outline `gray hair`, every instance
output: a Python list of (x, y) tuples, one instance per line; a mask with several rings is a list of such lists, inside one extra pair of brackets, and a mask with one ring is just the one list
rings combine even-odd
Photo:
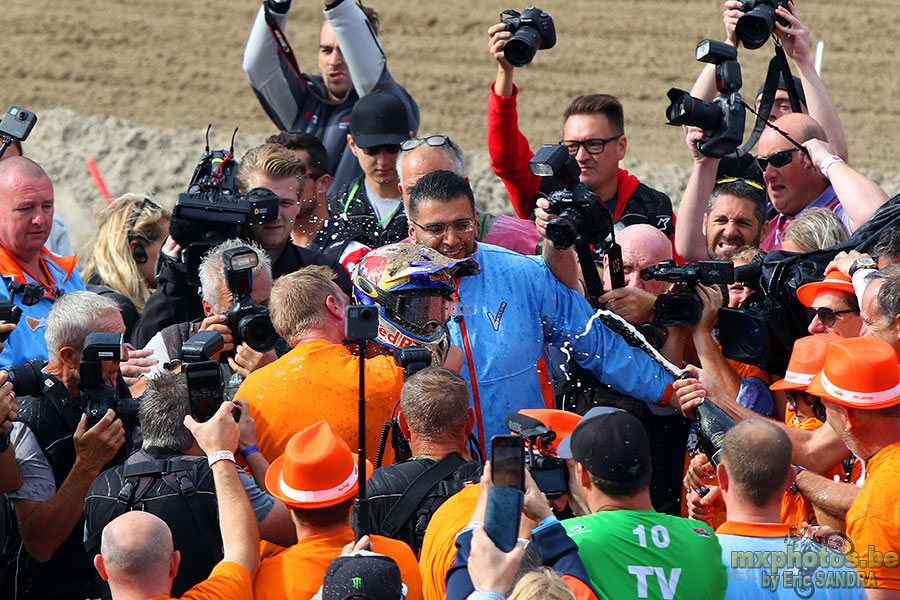
[(255, 281), (267, 274), (271, 280), (271, 261), (267, 254), (257, 243), (248, 240), (230, 239), (212, 248), (203, 258), (199, 267), (199, 278), (201, 283), (202, 297), (216, 313), (224, 311), (227, 307), (219, 306), (220, 299), (227, 290), (225, 278), (223, 255), (225, 251), (243, 246), (247, 247), (256, 252), (259, 259), (259, 263), (252, 273)]
[(401, 407), (411, 431), (427, 439), (438, 440), (447, 435), (465, 434), (469, 404), (469, 388), (464, 379), (454, 371), (445, 367), (430, 366), (416, 373), (403, 384), (400, 397)]
[(160, 447), (181, 453), (188, 452), (195, 438), (183, 423), (184, 417), (190, 413), (190, 402), (185, 374), (164, 371), (147, 382), (147, 386), (139, 405), (139, 415), (143, 437), (143, 445), (145, 449), (152, 446)]
[(48, 354), (51, 359), (58, 357), (61, 349), (67, 346), (75, 348), (80, 352), (88, 335), (94, 331), (94, 323), (98, 318), (107, 313), (120, 311), (118, 304), (110, 298), (89, 291), (74, 291), (64, 295), (54, 303), (47, 318), (45, 330), (45, 338), (48, 350)]
[(821, 207), (807, 208), (786, 226), (783, 236), (783, 240), (793, 242), (803, 253), (828, 248), (843, 242), (849, 238), (849, 234), (840, 218), (831, 210)]
[[(447, 136), (447, 142), (441, 146), (430, 146), (439, 150), (449, 162), (450, 170), (461, 177), (465, 177), (465, 160), (464, 153), (461, 147), (455, 143)], [(400, 182), (403, 182), (402, 165), (406, 156), (422, 147), (423, 146), (429, 146), (423, 142), (420, 145), (410, 150), (401, 150), (396, 161), (396, 168)], [(425, 134), (414, 139), (424, 140), (432, 134)]]

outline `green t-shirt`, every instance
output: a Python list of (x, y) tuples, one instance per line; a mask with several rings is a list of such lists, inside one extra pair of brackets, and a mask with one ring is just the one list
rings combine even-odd
[(723, 599), (727, 583), (727, 570), (721, 559), (721, 548), (715, 536), (705, 523), (681, 518), (653, 511), (611, 510), (562, 521), (568, 534), (577, 544), (579, 553), (594, 586), (613, 599), (644, 598), (656, 600), (686, 599), (684, 600)]

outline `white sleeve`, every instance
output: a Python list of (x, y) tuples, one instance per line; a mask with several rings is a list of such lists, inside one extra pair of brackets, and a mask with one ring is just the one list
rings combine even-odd
[(54, 474), (52, 469), (32, 431), (23, 422), (14, 422), (11, 434), (11, 443), (14, 447), (16, 465), (22, 477), (22, 484), (18, 489), (7, 494), (7, 498), (43, 502), (49, 500), (57, 491)]
[(354, 0), (345, 0), (332, 8), (324, 11), (324, 15), (335, 31), (339, 46), (348, 67), (354, 88), (360, 97), (372, 91), (379, 82), (386, 67), (386, 58), (377, 38), (362, 10)]
[(163, 338), (161, 332), (157, 332), (147, 343), (143, 349), (152, 351), (152, 357), (158, 360), (157, 364), (150, 367), (150, 371), (145, 376), (152, 379), (164, 371), (163, 365), (172, 359), (169, 355)]
[[(242, 67), (254, 91), (264, 99), (267, 109), (271, 111), (282, 123), (275, 123), (284, 129), (290, 130), (297, 117), (299, 101), (292, 93), (281, 64), (278, 47), (270, 32), (265, 16), (265, 7), (261, 6), (258, 12), (244, 51)], [(287, 14), (273, 14), (283, 29), (287, 18)]]

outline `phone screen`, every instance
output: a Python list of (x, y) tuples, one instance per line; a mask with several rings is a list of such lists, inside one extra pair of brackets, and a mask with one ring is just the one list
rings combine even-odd
[(204, 361), (196, 363), (188, 363), (183, 366), (186, 376), (192, 414), (198, 421), (206, 421), (216, 412), (223, 401), (223, 385), (222, 378), (218, 364), (212, 361)]
[(515, 488), (524, 491), (524, 440), (521, 436), (507, 435), (496, 435), (491, 440), (491, 457), (492, 481), (495, 486)]

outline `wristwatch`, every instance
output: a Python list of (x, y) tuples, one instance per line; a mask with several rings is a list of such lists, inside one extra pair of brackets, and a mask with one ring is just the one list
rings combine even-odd
[(877, 262), (870, 257), (864, 256), (853, 261), (848, 271), (848, 275), (852, 278), (855, 273), (860, 269), (877, 269)]
[(802, 472), (808, 470), (804, 467), (799, 465), (794, 465), (795, 473), (795, 480), (790, 487), (789, 490), (790, 493), (795, 494), (799, 493), (799, 489), (796, 482), (796, 477)]

